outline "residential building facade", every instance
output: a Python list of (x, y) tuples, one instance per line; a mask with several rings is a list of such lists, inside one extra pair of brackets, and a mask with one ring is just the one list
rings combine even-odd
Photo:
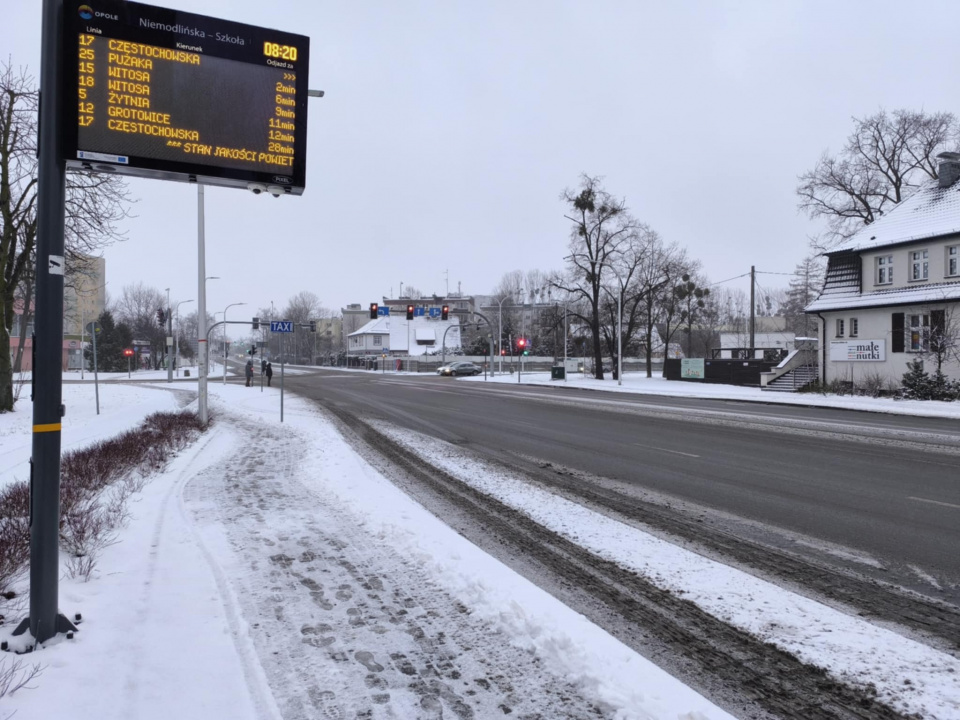
[(910, 362), (919, 357), (928, 372), (933, 372), (939, 355), (945, 375), (960, 380), (960, 364), (955, 353), (948, 351), (960, 345), (960, 181), (960, 153), (941, 153), (938, 179), (927, 182), (894, 208), (827, 254), (828, 266), (822, 293), (805, 311), (819, 318), (821, 344), (819, 352), (821, 382), (829, 383), (835, 380), (857, 382), (865, 378), (880, 376), (892, 383), (899, 383)]

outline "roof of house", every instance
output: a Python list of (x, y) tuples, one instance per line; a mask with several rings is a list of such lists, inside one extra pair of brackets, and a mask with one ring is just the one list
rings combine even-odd
[(955, 182), (947, 188), (940, 188), (937, 180), (930, 180), (923, 184), (911, 195), (869, 225), (865, 226), (828, 254), (850, 251), (860, 252), (877, 248), (952, 234), (960, 232), (960, 182)]
[(960, 282), (948, 282), (904, 288), (889, 288), (873, 292), (859, 293), (854, 288), (827, 294), (826, 291), (816, 300), (805, 308), (805, 312), (812, 313), (833, 310), (919, 304), (960, 300)]

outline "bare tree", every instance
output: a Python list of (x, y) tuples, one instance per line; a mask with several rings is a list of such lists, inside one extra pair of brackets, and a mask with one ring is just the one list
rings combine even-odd
[(957, 121), (953, 114), (916, 112), (902, 109), (888, 113), (882, 110), (871, 116), (853, 119), (854, 129), (837, 157), (824, 153), (813, 169), (801, 175), (796, 192), (800, 198), (799, 206), (812, 218), (823, 218), (827, 220), (828, 233), (823, 244), (828, 247), (851, 235), (862, 225), (871, 223), (892, 206), (900, 202), (921, 180), (938, 177), (936, 155), (957, 143)]
[(160, 308), (166, 313), (167, 305), (166, 294), (158, 289), (146, 286), (142, 282), (138, 283), (124, 286), (119, 297), (114, 304), (117, 320), (130, 328), (135, 340), (149, 342), (153, 367), (159, 368), (165, 352), (167, 335), (165, 327), (158, 325), (157, 312)]
[(565, 216), (572, 224), (568, 248), (566, 276), (555, 281), (555, 287), (575, 298), (575, 311), (571, 312), (589, 328), (593, 349), (595, 378), (603, 380), (601, 333), (601, 305), (604, 294), (604, 285), (612, 280), (613, 267), (625, 245), (636, 237), (641, 227), (628, 211), (625, 200), (616, 198), (604, 189), (601, 178), (582, 174), (578, 190), (566, 189), (560, 197), (568, 206)]
[[(652, 356), (657, 347), (657, 327), (664, 319), (664, 300), (672, 298), (670, 292), (683, 273), (689, 271), (691, 267), (685, 252), (674, 243), (666, 245), (656, 232), (648, 236), (647, 250), (643, 263), (638, 267), (628, 290), (636, 300), (637, 326), (640, 349), (645, 358), (646, 376), (652, 378)], [(666, 345), (662, 349), (666, 357)]]
[[(0, 277), (0, 347), (8, 348), (15, 311), (16, 294), (35, 260), (37, 225), (37, 114), (39, 97), (33, 79), (23, 70), (18, 71), (8, 62), (0, 65), (0, 263), (2, 270)], [(72, 172), (67, 175), (66, 194), (65, 250), (68, 273), (83, 266), (84, 258), (120, 237), (115, 226), (125, 216), (130, 199), (123, 179), (116, 176), (82, 172)], [(0, 412), (13, 410), (12, 367), (9, 351), (0, 352)], [(24, 315), (32, 313), (32, 298), (26, 295), (22, 299)], [(32, 293), (32, 283), (27, 283), (23, 289)], [(22, 328), (26, 326), (27, 318), (22, 318)]]
[(300, 326), (324, 317), (330, 317), (331, 313), (328, 309), (324, 308), (318, 296), (310, 291), (300, 291), (289, 299), (283, 311), (283, 319), (293, 321), (296, 327), (292, 338), (284, 338), (292, 341), (292, 345), (285, 345), (285, 354), (293, 355), (294, 362), (300, 362), (301, 358), (313, 358), (316, 339), (315, 334)]

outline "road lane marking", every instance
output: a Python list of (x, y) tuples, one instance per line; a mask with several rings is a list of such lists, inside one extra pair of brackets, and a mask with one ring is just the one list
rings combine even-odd
[(908, 496), (907, 500), (908, 499), (916, 501), (929, 503), (953, 508), (960, 509), (960, 505), (951, 503), (922, 498), (916, 497)]
[(656, 447), (643, 445), (642, 444), (634, 443), (635, 446), (647, 449), (650, 449), (680, 455), (699, 459), (700, 455), (678, 451), (671, 450), (663, 448)]

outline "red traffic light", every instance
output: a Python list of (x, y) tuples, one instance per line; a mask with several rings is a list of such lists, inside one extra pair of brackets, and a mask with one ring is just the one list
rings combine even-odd
[(448, 320), (449, 314), (449, 306), (447, 305), (443, 305), (441, 309), (441, 319), (444, 320)]
[(518, 347), (523, 348), (526, 344), (526, 340), (523, 338), (518, 338), (517, 343)]
[(133, 349), (128, 348), (123, 350), (123, 355), (126, 357), (131, 357), (135, 354)]
[(371, 303), (369, 307), (369, 315), (370, 319), (377, 319), (379, 310), (378, 303)]
[(406, 318), (411, 321), (414, 317), (414, 305), (408, 305), (406, 311)]

